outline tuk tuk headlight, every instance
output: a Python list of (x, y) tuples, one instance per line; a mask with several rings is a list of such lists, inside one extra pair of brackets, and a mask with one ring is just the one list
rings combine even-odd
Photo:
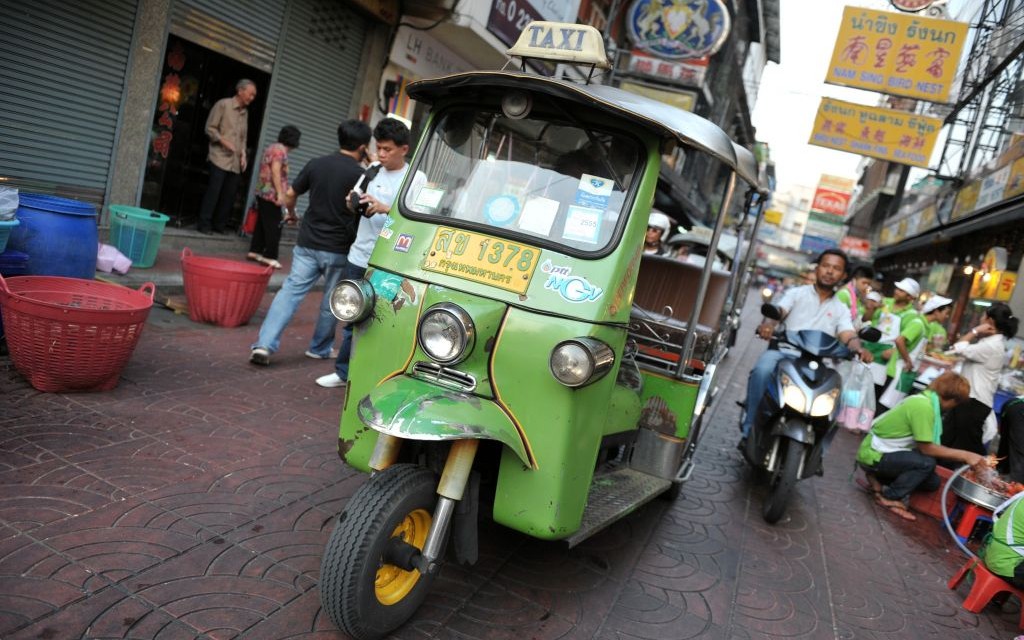
[(804, 413), (806, 408), (807, 402), (805, 394), (792, 380), (787, 374), (783, 373), (779, 375), (782, 388), (782, 396), (783, 404), (788, 406), (799, 413)]
[(423, 351), (432, 359), (441, 364), (451, 365), (461, 362), (471, 354), (475, 338), (475, 328), (469, 314), (459, 306), (449, 303), (441, 303), (432, 306), (422, 317), (418, 330), (418, 342)]
[(356, 323), (361, 321), (369, 315), (375, 305), (375, 295), (371, 284), (364, 280), (343, 280), (336, 285), (330, 295), (330, 308), (333, 315), (340, 320), (349, 323)]
[(550, 369), (553, 375), (560, 383), (573, 388), (581, 387), (597, 381), (610, 370), (614, 361), (614, 353), (609, 346), (598, 340), (586, 336), (560, 342), (553, 350), (549, 362)]
[(835, 406), (839, 393), (839, 389), (837, 388), (826, 394), (821, 395), (815, 398), (812, 404), (810, 414), (813, 417), (818, 417), (827, 416), (831, 414)]

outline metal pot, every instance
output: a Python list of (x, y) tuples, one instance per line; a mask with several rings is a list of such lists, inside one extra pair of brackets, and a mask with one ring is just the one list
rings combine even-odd
[(962, 498), (967, 501), (986, 508), (990, 510), (994, 510), (1009, 498), (1009, 497), (970, 480), (961, 475), (957, 477), (952, 481), (951, 486), (952, 491)]

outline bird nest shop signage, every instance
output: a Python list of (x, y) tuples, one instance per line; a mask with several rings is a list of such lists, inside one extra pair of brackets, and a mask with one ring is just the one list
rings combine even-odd
[(665, 59), (692, 59), (711, 55), (718, 51), (727, 38), (731, 25), (728, 9), (721, 0), (634, 0), (626, 13), (626, 25), (629, 36), (636, 48)]

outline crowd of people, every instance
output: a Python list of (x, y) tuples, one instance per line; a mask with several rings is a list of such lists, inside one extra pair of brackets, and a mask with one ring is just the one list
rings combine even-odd
[[(907, 505), (912, 491), (933, 491), (941, 487), (936, 465), (987, 469), (993, 465), (1012, 482), (1024, 483), (1024, 395), (1005, 404), (998, 418), (992, 410), (1009, 338), (1016, 336), (1020, 322), (1005, 303), (991, 303), (978, 323), (966, 329), (950, 345), (946, 325), (953, 311), (954, 301), (937, 293), (923, 292), (918, 282), (906, 277), (894, 283), (892, 297), (882, 297), (880, 281), (871, 266), (848, 267), (848, 258), (839, 250), (827, 250), (819, 256), (811, 283), (789, 289), (777, 303), (788, 330), (816, 329), (837, 336), (870, 365), (876, 385), (876, 417), (860, 444), (855, 460), (864, 473), (863, 485), (879, 505), (902, 519), (917, 520)], [(1017, 508), (1023, 491), (997, 510), (994, 531), (984, 552), (988, 569), (1021, 588), (1024, 584), (1024, 509)], [(776, 363), (783, 357), (777, 350), (767, 350), (752, 370), (748, 382), (747, 407), (753, 407), (768, 391)], [(921, 357), (928, 354), (945, 358), (958, 365), (934, 378), (922, 392), (915, 392), (914, 383), (919, 374)], [(876, 342), (859, 343), (856, 331), (868, 326), (876, 327), (880, 336)], [(761, 338), (769, 339), (774, 328), (768, 321), (758, 329)], [(754, 412), (748, 410), (742, 437), (748, 437)], [(998, 440), (998, 452), (991, 450)]]

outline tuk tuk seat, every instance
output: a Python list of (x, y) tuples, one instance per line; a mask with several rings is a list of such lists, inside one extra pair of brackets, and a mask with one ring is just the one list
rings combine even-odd
[[(664, 256), (643, 255), (639, 271), (630, 321), (631, 335), (637, 341), (641, 357), (637, 361), (660, 368), (670, 367), (678, 360), (664, 342), (677, 346), (682, 344), (689, 328), (688, 323), (697, 295), (703, 269), (699, 266)], [(696, 330), (693, 358), (705, 362), (711, 359), (715, 335), (728, 292), (729, 273), (718, 270), (713, 270)]]
[[(634, 304), (650, 312), (661, 313), (667, 306), (672, 308), (672, 318), (684, 323), (688, 321), (697, 297), (703, 268), (668, 256), (644, 255), (641, 261), (634, 297)], [(700, 325), (713, 328), (718, 327), (728, 291), (730, 273), (713, 269), (698, 321)]]

